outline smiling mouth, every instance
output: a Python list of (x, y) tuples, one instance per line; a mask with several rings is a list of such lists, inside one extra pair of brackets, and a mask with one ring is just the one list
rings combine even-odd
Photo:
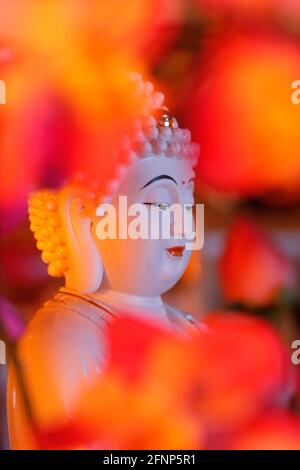
[(166, 250), (172, 257), (173, 258), (177, 258), (177, 259), (182, 257), (183, 255), (184, 249), (185, 251), (185, 246), (173, 246), (175, 247), (171, 247)]

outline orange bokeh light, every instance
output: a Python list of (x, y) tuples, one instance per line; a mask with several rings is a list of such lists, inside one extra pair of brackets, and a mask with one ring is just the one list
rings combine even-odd
[(252, 196), (275, 192), (292, 192), (300, 189), (300, 160), (299, 145), (300, 107), (292, 103), (292, 82), (300, 77), (300, 48), (296, 42), (273, 35), (249, 34), (244, 33), (231, 35), (223, 38), (217, 50), (211, 50), (204, 68), (204, 73), (199, 74), (197, 91), (192, 90), (191, 116), (196, 116), (191, 123), (202, 147), (202, 158), (199, 167), (199, 173), (203, 180), (219, 191)]
[(167, 11), (171, 9), (170, 0), (140, 1), (98, 1), (66, 0), (60, 1), (46, 0), (42, 2), (1, 0), (0, 37), (0, 51), (9, 50), (9, 61), (0, 55), (0, 75), (7, 85), (7, 104), (1, 108), (0, 150), (2, 155), (1, 172), (5, 177), (1, 190), (1, 205), (6, 208), (25, 202), (28, 192), (40, 186), (57, 186), (77, 171), (104, 181), (109, 178), (108, 174), (115, 166), (116, 143), (120, 143), (121, 137), (131, 129), (133, 115), (137, 114), (142, 103), (134, 98), (134, 93), (128, 79), (128, 71), (140, 70), (147, 77), (145, 60), (140, 54), (152, 37)]

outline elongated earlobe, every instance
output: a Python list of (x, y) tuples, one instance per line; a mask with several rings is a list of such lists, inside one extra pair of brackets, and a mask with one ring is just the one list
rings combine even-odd
[(59, 206), (60, 216), (65, 236), (68, 259), (68, 269), (65, 274), (66, 283), (66, 287), (70, 288), (83, 293), (93, 293), (98, 289), (101, 283), (103, 274), (103, 266), (101, 257), (92, 234), (92, 230), (91, 225), (92, 221), (91, 217), (85, 209), (85, 199), (87, 196), (81, 191), (73, 187), (66, 187), (59, 194)]

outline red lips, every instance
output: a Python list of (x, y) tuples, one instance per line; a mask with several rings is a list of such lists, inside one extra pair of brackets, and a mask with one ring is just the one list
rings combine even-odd
[(183, 254), (185, 247), (183, 246), (175, 246), (167, 249), (167, 250), (170, 254), (172, 257), (179, 258), (183, 256)]

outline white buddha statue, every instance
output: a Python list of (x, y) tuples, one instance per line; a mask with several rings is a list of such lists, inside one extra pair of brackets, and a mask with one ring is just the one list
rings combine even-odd
[[(123, 313), (139, 316), (171, 330), (182, 331), (197, 328), (197, 322), (190, 316), (164, 303), (161, 296), (176, 284), (186, 269), (191, 252), (186, 249), (185, 233), (174, 235), (174, 225), (170, 218), (170, 238), (166, 239), (115, 237), (109, 238), (99, 237), (99, 221), (104, 220), (100, 210), (104, 203), (111, 203), (119, 217), (121, 209), (119, 196), (127, 196), (127, 206), (140, 203), (150, 212), (165, 212), (172, 204), (193, 205), (194, 173), (198, 150), (197, 145), (190, 142), (190, 131), (178, 128), (177, 122), (162, 105), (162, 99), (156, 100), (156, 111), (137, 120), (137, 141), (129, 140), (126, 145), (127, 163), (115, 171), (116, 176), (104, 189), (101, 185), (92, 192), (83, 185), (67, 185), (58, 191), (41, 191), (32, 195), (29, 200), (31, 226), (50, 275), (64, 277), (66, 285), (35, 314), (19, 344), (18, 352), (31, 401), (36, 418), (43, 427), (65, 422), (71, 414), (84, 387), (91, 382), (100, 374), (106, 357), (105, 332), (107, 324)], [(9, 374), (8, 395), (8, 412), (10, 441), (12, 449), (28, 449), (37, 447), (26, 418), (17, 378), (12, 367)], [(144, 87), (140, 77), (136, 77), (140, 87)], [(150, 86), (149, 95), (154, 95)]]

